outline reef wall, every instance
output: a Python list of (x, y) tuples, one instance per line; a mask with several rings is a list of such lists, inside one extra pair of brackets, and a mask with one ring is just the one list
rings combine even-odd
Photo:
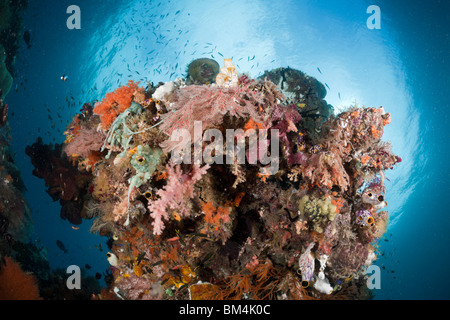
[(268, 71), (256, 80), (237, 73), (231, 60), (226, 58), (220, 70), (213, 61), (204, 60), (192, 62), (185, 78), (157, 85), (128, 82), (96, 103), (86, 103), (67, 128), (65, 145), (45, 145), (39, 140), (26, 150), (36, 167), (34, 174), (44, 179), (52, 198), (61, 202), (61, 217), (77, 224), (83, 219), (93, 219), (91, 231), (108, 237), (109, 251), (106, 257), (111, 265), (111, 281), (97, 299), (361, 299), (370, 297), (365, 269), (376, 260), (378, 240), (384, 235), (389, 218), (385, 200), (384, 171), (393, 168), (401, 159), (392, 153), (390, 144), (381, 140), (386, 125), (390, 123), (390, 115), (381, 107), (372, 108), (352, 106), (336, 116), (325, 100), (326, 90), (321, 83), (298, 70), (284, 68)]

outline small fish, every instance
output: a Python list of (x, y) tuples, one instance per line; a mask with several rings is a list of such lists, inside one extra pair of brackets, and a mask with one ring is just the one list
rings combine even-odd
[(341, 96), (339, 91), (338, 93), (338, 96), (341, 101)]
[(90, 268), (91, 270), (91, 266), (89, 264), (85, 264), (85, 268), (89, 270)]
[(188, 287), (189, 284), (187, 283), (183, 285), (179, 288), (180, 291)]
[(153, 270), (147, 266), (144, 267), (144, 268), (147, 273), (152, 275), (153, 274)]
[(152, 264), (151, 266), (154, 267), (159, 265), (163, 263), (163, 261), (159, 260), (161, 261), (158, 261)]
[(211, 258), (215, 255), (213, 254), (215, 253), (211, 252), (209, 253), (202, 259), (201, 263), (204, 264), (210, 260), (211, 260)]
[(325, 85), (330, 91), (330, 88), (326, 82)]
[(64, 74), (59, 78), (64, 82), (66, 82), (68, 80), (68, 76)]
[(23, 35), (24, 42), (26, 43), (28, 49), (32, 48), (31, 47), (31, 35), (30, 31), (26, 30)]
[(319, 72), (319, 73), (323, 74), (322, 73), (319, 67), (317, 67), (317, 69)]
[(183, 239), (183, 237), (178, 229), (177, 228), (176, 233), (179, 238), (180, 239), (178, 239), (180, 243), (184, 246), (186, 246), (186, 244)]
[(65, 247), (65, 246), (62, 241), (58, 240), (56, 242), (57, 247), (65, 253), (69, 252), (68, 251)]
[(202, 233), (194, 233), (190, 235), (193, 235), (191, 236), (203, 237), (207, 237), (207, 235)]
[(239, 207), (240, 203), (242, 199), (245, 195), (245, 192), (242, 192), (238, 194), (235, 199), (234, 204), (237, 207)]
[(102, 276), (101, 274), (97, 272), (95, 275), (95, 278), (98, 280), (100, 280)]
[(316, 145), (312, 147), (311, 146), (310, 153), (315, 154), (321, 151), (322, 151), (322, 145)]
[(147, 257), (146, 259), (145, 256), (145, 252), (141, 253), (140, 253), (136, 259), (137, 264), (140, 264), (141, 261), (148, 261)]

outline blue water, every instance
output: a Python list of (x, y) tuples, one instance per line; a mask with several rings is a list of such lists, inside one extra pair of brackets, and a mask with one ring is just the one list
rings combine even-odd
[[(387, 172), (388, 186), (387, 200), (391, 221), (386, 237), (379, 245), (384, 254), (374, 263), (382, 268), (381, 289), (373, 291), (377, 299), (448, 299), (450, 280), (446, 273), (450, 268), (447, 200), (449, 175), (449, 97), (447, 91), (450, 82), (449, 39), (450, 6), (448, 1), (344, 1), (270, 0), (224, 1), (189, 0), (133, 1), (60, 1), (31, 1), (24, 20), (25, 29), (32, 31), (32, 48), (28, 50), (23, 44), (16, 62), (18, 92), (13, 89), (6, 99), (14, 114), (10, 119), (17, 162), (28, 190), (26, 197), (33, 212), (34, 226), (33, 239), (49, 249), (48, 258), (52, 267), (91, 264), (91, 274), (107, 269), (105, 238), (89, 233), (90, 221), (83, 221), (80, 230), (73, 230), (70, 223), (59, 218), (59, 206), (45, 193), (44, 182), (31, 175), (33, 167), (23, 150), (41, 135), (46, 143), (62, 143), (65, 127), (84, 102), (102, 98), (106, 92), (126, 83), (128, 79), (157, 82), (172, 80), (185, 74), (186, 65), (196, 57), (213, 57), (221, 64), (221, 56), (232, 57), (240, 72), (247, 72), (254, 78), (264, 71), (283, 66), (289, 66), (303, 71), (329, 86), (326, 100), (338, 110), (355, 102), (361, 106), (383, 106), (392, 116), (392, 122), (387, 128), (383, 139), (392, 141), (395, 152), (404, 160), (395, 170)], [(77, 4), (81, 10), (81, 30), (69, 30), (66, 25), (68, 5)], [(381, 10), (381, 30), (369, 30), (366, 25), (368, 5), (377, 4)], [(69, 251), (65, 255), (56, 245), (56, 240), (61, 240)], [(65, 83), (59, 79), (64, 73), (69, 77)], [(72, 98), (75, 105), (69, 107), (66, 98)], [(48, 116), (47, 107), (51, 110), (52, 121)], [(97, 249), (101, 242), (104, 250)]]

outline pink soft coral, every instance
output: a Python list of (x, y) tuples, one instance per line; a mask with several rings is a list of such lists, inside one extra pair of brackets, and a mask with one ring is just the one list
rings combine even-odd
[(154, 220), (153, 225), (153, 233), (156, 235), (161, 235), (165, 227), (163, 221), (169, 218), (168, 210), (175, 210), (180, 217), (186, 217), (190, 215), (189, 209), (187, 208), (187, 204), (190, 199), (194, 197), (194, 186), (196, 182), (200, 180), (202, 176), (206, 173), (209, 168), (209, 164), (202, 167), (198, 165), (193, 165), (192, 170), (189, 174), (184, 174), (181, 169), (181, 167), (170, 162), (166, 167), (166, 171), (168, 179), (167, 184), (163, 189), (158, 190), (157, 194), (159, 198), (149, 204), (149, 209)]
[[(256, 105), (263, 103), (263, 95), (250, 89), (248, 85), (242, 85), (236, 88), (225, 88), (209, 86), (193, 85), (179, 89), (176, 95), (176, 100), (169, 108), (169, 114), (165, 115), (160, 129), (170, 136), (175, 129), (187, 129), (193, 138), (194, 136), (194, 121), (201, 121), (204, 129), (209, 126), (218, 124), (223, 122), (224, 115), (228, 113), (232, 116), (241, 117), (249, 116), (258, 122), (259, 118)], [(172, 150), (176, 144), (171, 141), (166, 141), (161, 145), (164, 151), (168, 152)]]

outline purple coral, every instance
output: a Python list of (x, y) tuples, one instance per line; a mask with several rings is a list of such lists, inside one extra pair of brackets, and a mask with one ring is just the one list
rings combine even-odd
[[(280, 105), (276, 105), (272, 111), (271, 122), (274, 123), (272, 129), (279, 129), (279, 137), (282, 143), (286, 149), (285, 153), (288, 161), (288, 165), (301, 164), (305, 163), (307, 161), (307, 157), (300, 151), (294, 154), (293, 151), (294, 144), (287, 134), (290, 132), (298, 132), (297, 126), (300, 122), (302, 118), (295, 105), (284, 106)], [(303, 136), (300, 133), (299, 136)], [(303, 138), (299, 138), (300, 140)]]

